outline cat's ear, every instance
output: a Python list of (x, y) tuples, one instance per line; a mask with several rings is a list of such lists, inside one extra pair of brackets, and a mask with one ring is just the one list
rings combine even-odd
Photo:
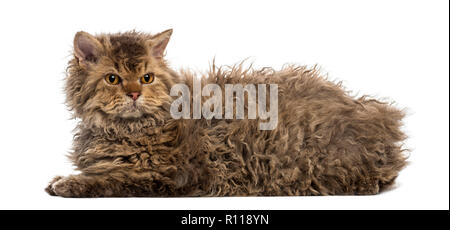
[(172, 29), (169, 29), (155, 35), (147, 42), (150, 49), (151, 55), (157, 58), (161, 58), (164, 56), (164, 52), (167, 45), (169, 41), (171, 35), (173, 31)]
[(75, 35), (74, 42), (74, 53), (80, 62), (81, 63), (96, 62), (103, 49), (101, 43), (93, 36), (86, 32), (80, 31)]

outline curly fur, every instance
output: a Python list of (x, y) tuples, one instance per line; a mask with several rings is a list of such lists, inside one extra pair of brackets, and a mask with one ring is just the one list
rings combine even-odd
[[(66, 88), (67, 102), (75, 117), (80, 119), (77, 129), (70, 158), (81, 173), (64, 177), (56, 177), (45, 190), (50, 194), (66, 197), (119, 197), (142, 196), (254, 196), (376, 194), (393, 183), (399, 172), (406, 164), (401, 143), (406, 138), (400, 129), (403, 112), (386, 103), (365, 97), (355, 98), (349, 95), (341, 85), (328, 81), (317, 70), (301, 66), (287, 66), (278, 71), (268, 68), (256, 70), (238, 65), (230, 67), (213, 67), (202, 77), (202, 84), (215, 83), (222, 87), (226, 84), (242, 84), (273, 83), (278, 84), (279, 91), (278, 126), (273, 130), (263, 131), (258, 129), (258, 120), (194, 120), (173, 120), (168, 111), (173, 98), (169, 96), (170, 87), (177, 83), (187, 83), (192, 89), (192, 80), (196, 75), (188, 71), (172, 72), (163, 58), (152, 57), (151, 52), (155, 36), (132, 31), (120, 34), (103, 34), (94, 36), (103, 50), (84, 62), (75, 55), (69, 64)], [(137, 76), (150, 69), (155, 72), (158, 80), (150, 91), (142, 90), (145, 101), (140, 117), (123, 117), (119, 108), (125, 94), (120, 85), (114, 88), (104, 85), (103, 76), (108, 68), (114, 68), (125, 76)]]

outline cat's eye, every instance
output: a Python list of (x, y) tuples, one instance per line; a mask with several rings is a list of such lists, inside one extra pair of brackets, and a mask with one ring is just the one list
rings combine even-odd
[(120, 83), (120, 81), (121, 81), (119, 76), (114, 74), (109, 74), (105, 76), (105, 78), (106, 82), (112, 85), (116, 85)]
[(155, 73), (148, 73), (144, 75), (143, 75), (140, 80), (141, 83), (144, 84), (149, 84), (153, 82), (155, 77), (154, 74)]

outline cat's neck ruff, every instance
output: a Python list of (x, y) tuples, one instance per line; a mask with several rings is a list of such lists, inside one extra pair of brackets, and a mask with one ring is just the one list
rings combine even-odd
[(171, 127), (176, 120), (172, 119), (169, 114), (162, 113), (156, 114), (146, 114), (139, 118), (127, 119), (129, 118), (112, 117), (106, 116), (103, 114), (98, 113), (94, 116), (89, 117), (80, 121), (78, 128), (82, 130), (89, 130), (96, 135), (101, 135), (112, 139), (133, 138), (156, 135), (160, 134)]

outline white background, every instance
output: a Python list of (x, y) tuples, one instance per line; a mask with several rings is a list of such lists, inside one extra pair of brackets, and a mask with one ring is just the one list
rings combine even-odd
[[(400, 1), (321, 1), (194, 1), (77, 1), (1, 1), (0, 6), (0, 95), (0, 209), (275, 209), (449, 209), (449, 4), (448, 0)], [(401, 172), (394, 189), (375, 196), (210, 198), (146, 198), (66, 199), (47, 195), (43, 189), (53, 176), (73, 173), (73, 168), (65, 156), (71, 147), (72, 136), (71, 131), (75, 124), (64, 104), (63, 86), (64, 72), (72, 47), (73, 36), (80, 29), (91, 33), (124, 31), (132, 29), (154, 33), (173, 27), (174, 33), (167, 49), (167, 58), (175, 69), (182, 67), (205, 71), (215, 55), (218, 64), (233, 64), (248, 57), (258, 67), (269, 66), (280, 68), (283, 63), (318, 64), (331, 79), (342, 80), (347, 88), (358, 95), (367, 94), (395, 102), (397, 106), (408, 110), (404, 130), (410, 137), (405, 145), (411, 149), (409, 166)]]

